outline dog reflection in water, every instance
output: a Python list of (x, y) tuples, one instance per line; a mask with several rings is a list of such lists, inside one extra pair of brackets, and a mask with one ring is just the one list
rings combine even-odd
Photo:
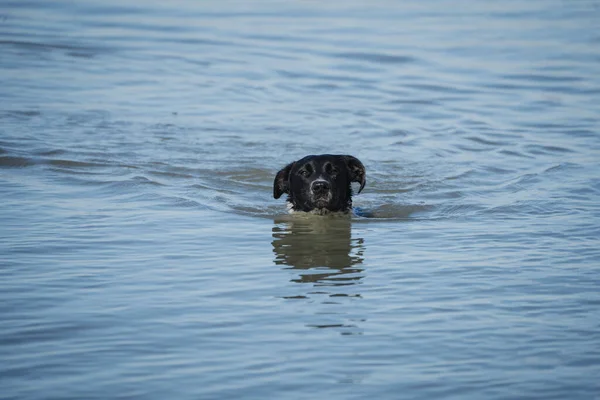
[(339, 286), (356, 284), (362, 277), (362, 269), (356, 266), (362, 263), (364, 250), (363, 239), (351, 239), (351, 221), (348, 216), (330, 217), (288, 215), (276, 220), (273, 229), (273, 250), (275, 254), (275, 265), (286, 265), (294, 269), (307, 270), (307, 273), (301, 273), (299, 278), (292, 281), (302, 283), (313, 283), (317, 286)]

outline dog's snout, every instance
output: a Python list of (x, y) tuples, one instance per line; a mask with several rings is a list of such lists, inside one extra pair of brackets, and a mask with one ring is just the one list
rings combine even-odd
[(313, 192), (318, 193), (323, 193), (329, 191), (331, 187), (329, 183), (325, 181), (317, 181), (313, 182), (312, 187)]

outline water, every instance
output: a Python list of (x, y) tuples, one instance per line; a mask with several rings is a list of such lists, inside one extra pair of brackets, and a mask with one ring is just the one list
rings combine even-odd
[[(469, 399), (600, 399), (600, 65), (600, 7), (596, 1), (468, 2), (314, 2), (280, 1), (238, 2), (71, 2), (5, 1), (0, 12), (0, 382), (0, 399), (255, 399), (358, 398)], [(313, 153), (353, 154), (367, 166), (367, 185), (354, 204), (374, 215), (370, 218), (299, 218), (286, 215), (284, 201), (271, 198), (274, 173), (291, 161)]]

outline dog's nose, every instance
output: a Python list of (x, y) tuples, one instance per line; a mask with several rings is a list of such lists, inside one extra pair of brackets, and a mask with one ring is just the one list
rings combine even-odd
[(312, 187), (313, 192), (317, 193), (321, 193), (326, 192), (330, 190), (330, 185), (328, 182), (324, 181), (317, 181), (313, 182)]

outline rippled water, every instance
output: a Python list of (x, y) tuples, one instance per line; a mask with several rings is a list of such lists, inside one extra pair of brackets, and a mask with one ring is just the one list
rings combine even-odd
[[(303, 1), (213, 2), (105, 2), (5, 1), (0, 11), (0, 340), (0, 399), (139, 398), (147, 399), (320, 398), (592, 399), (600, 394), (600, 7), (597, 1), (417, 2), (320, 2)], [(273, 175), (289, 162), (312, 153), (353, 154), (367, 166), (367, 186), (354, 202), (372, 217), (335, 218), (286, 216), (284, 201), (272, 199)]]

